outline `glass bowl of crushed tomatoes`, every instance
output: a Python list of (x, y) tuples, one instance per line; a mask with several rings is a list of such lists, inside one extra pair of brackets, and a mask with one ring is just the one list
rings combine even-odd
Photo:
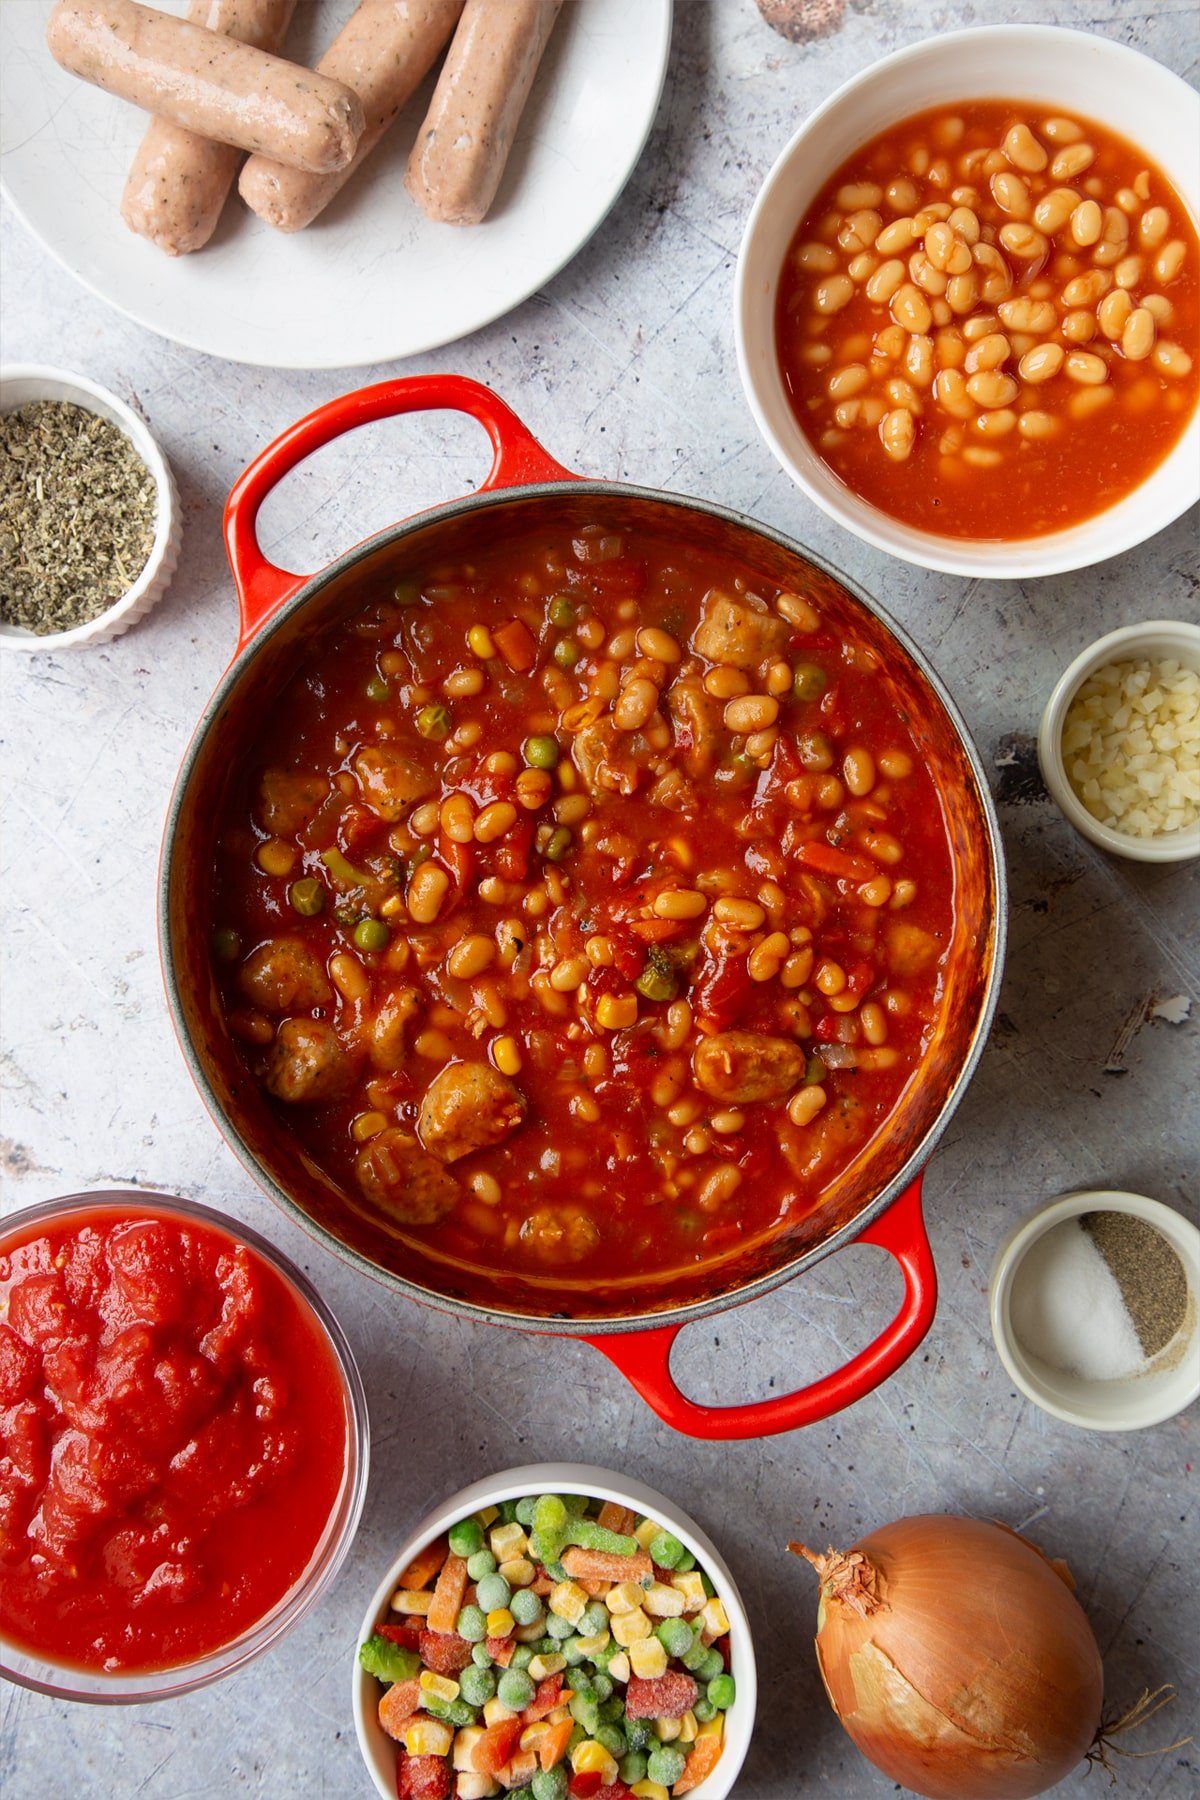
[(154, 1194), (114, 1192), (63, 1198), (14, 1213), (0, 1226), (0, 1407), (7, 1447), (0, 1469), (0, 1673), (22, 1685), (66, 1699), (127, 1704), (184, 1693), (230, 1673), (265, 1650), (302, 1618), (331, 1582), (350, 1547), (362, 1508), (369, 1462), (366, 1400), (349, 1345), (334, 1317), (301, 1271), (257, 1233), (207, 1207)]

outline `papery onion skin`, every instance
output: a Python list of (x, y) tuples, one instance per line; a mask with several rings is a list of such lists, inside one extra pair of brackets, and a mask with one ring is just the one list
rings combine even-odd
[(867, 1536), (848, 1553), (816, 1557), (799, 1545), (788, 1546), (813, 1561), (822, 1579), (816, 1648), (821, 1671), (833, 1708), (855, 1744), (883, 1773), (930, 1800), (1031, 1800), (1062, 1779), (1084, 1758), (1098, 1736), (1103, 1696), (1103, 1664), (1089, 1622), (1070, 1591), (1070, 1576), (1022, 1538), (1003, 1527), (957, 1516), (928, 1515), (895, 1522)]

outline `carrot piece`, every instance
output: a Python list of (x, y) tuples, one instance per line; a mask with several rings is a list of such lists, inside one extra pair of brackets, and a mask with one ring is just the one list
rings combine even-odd
[(442, 1535), (417, 1554), (401, 1574), (397, 1586), (404, 1589), (423, 1589), (442, 1566), (449, 1552), (448, 1538)]
[(676, 1782), (672, 1790), (673, 1795), (681, 1795), (696, 1787), (715, 1767), (721, 1756), (723, 1747), (722, 1739), (714, 1733), (696, 1739), (687, 1757), (683, 1773)]
[(434, 1590), (433, 1597), (426, 1619), (427, 1629), (434, 1632), (455, 1633), (459, 1613), (462, 1607), (467, 1583), (467, 1568), (465, 1559), (450, 1553), (443, 1564)]
[(806, 843), (796, 853), (797, 860), (820, 873), (844, 880), (861, 882), (869, 880), (877, 872), (873, 865), (839, 850), (833, 846), (818, 840)]
[(524, 622), (514, 617), (491, 631), (494, 646), (513, 671), (523, 673), (529, 671), (534, 665), (536, 658), (536, 642)]
[(418, 1707), (421, 1693), (419, 1679), (414, 1677), (392, 1685), (380, 1700), (378, 1710), (379, 1720), (382, 1728), (389, 1736), (400, 1739), (406, 1724)]
[(546, 1771), (557, 1765), (564, 1756), (574, 1728), (574, 1719), (568, 1719), (556, 1724), (551, 1724), (538, 1741), (538, 1751), (541, 1768)]
[(602, 1505), (597, 1522), (601, 1527), (621, 1535), (632, 1535), (635, 1521), (637, 1516), (633, 1510), (617, 1502), (607, 1501)]
[(515, 1639), (511, 1637), (487, 1637), (486, 1645), (494, 1663), (502, 1667), (508, 1667), (511, 1663), (516, 1647)]
[(653, 1578), (653, 1565), (648, 1552), (640, 1551), (628, 1556), (600, 1551), (593, 1551), (572, 1545), (562, 1554), (562, 1565), (570, 1575), (580, 1581), (605, 1581), (620, 1582), (626, 1580), (641, 1581)]
[(500, 1721), (485, 1730), (475, 1742), (470, 1753), (473, 1770), (493, 1776), (507, 1764), (516, 1751), (524, 1728), (522, 1720), (518, 1717)]

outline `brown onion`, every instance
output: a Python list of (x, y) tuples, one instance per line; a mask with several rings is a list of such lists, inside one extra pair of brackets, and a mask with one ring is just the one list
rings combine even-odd
[(888, 1776), (931, 1800), (1029, 1800), (1060, 1781), (1091, 1750), (1099, 1735), (1103, 1688), (1102, 1662), (1090, 1625), (1072, 1594), (1069, 1572), (1006, 1527), (953, 1516), (920, 1516), (896, 1522), (872, 1533), (846, 1554), (831, 1550), (823, 1558), (794, 1542), (788, 1548), (810, 1561), (822, 1579), (816, 1645), (822, 1676), (834, 1710), (857, 1747)]

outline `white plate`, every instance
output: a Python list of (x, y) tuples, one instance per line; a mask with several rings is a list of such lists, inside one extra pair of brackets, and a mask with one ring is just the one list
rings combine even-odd
[[(671, 33), (671, 0), (567, 0), (537, 78), (495, 207), (483, 225), (461, 228), (430, 223), (403, 190), (404, 165), (432, 90), (431, 75), (370, 160), (318, 220), (300, 235), (284, 236), (250, 215), (234, 195), (209, 246), (190, 256), (170, 258), (127, 229), (118, 214), (123, 185), (147, 116), (59, 69), (43, 44), (51, 0), (3, 0), (0, 12), (0, 183), (27, 226), (81, 282), (136, 321), (177, 342), (235, 361), (291, 368), (349, 367), (406, 357), (446, 344), (496, 319), (546, 283), (586, 242), (619, 196), (650, 132), (665, 76)], [(352, 10), (353, 0), (324, 0), (299, 7), (286, 48), (296, 60), (314, 61)], [(183, 13), (187, 0), (161, 0), (165, 10)]]

